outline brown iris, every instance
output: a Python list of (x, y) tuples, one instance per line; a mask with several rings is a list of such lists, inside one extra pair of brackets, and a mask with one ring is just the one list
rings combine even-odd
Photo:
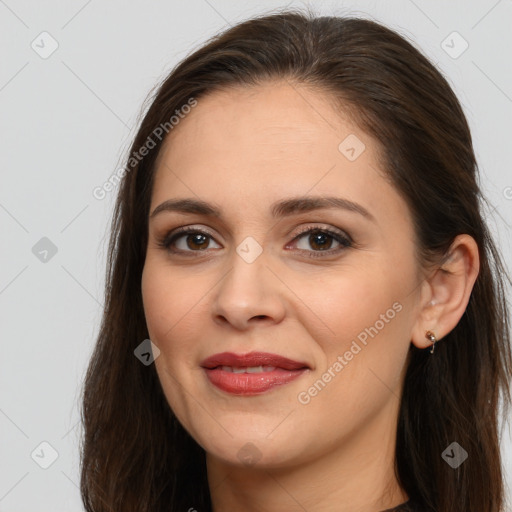
[(208, 245), (209, 241), (209, 237), (210, 236), (198, 233), (189, 234), (186, 238), (188, 249), (206, 249)]
[[(309, 242), (313, 248), (317, 248), (320, 250), (324, 250), (329, 249), (332, 244), (332, 240), (332, 236), (328, 234), (320, 232), (312, 232), (309, 237)], [(330, 238), (331, 242), (328, 247), (325, 247), (325, 243)], [(319, 245), (321, 247), (315, 247)]]

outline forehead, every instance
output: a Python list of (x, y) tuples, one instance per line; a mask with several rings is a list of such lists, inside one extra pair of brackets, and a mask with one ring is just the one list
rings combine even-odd
[[(335, 110), (333, 98), (323, 91), (308, 86), (279, 81), (248, 87), (235, 87), (210, 93), (198, 100), (198, 104), (191, 113), (184, 118), (167, 139), (164, 150), (172, 147), (173, 151), (209, 150), (208, 146), (214, 145), (220, 148), (229, 150), (229, 155), (237, 156), (236, 150), (241, 143), (245, 154), (255, 157), (259, 154), (264, 159), (272, 150), (284, 155), (288, 151), (300, 151), (297, 145), (306, 142), (315, 143), (316, 148), (329, 149), (329, 154), (337, 158), (339, 154), (338, 144), (349, 134), (358, 134), (361, 138), (369, 139), (349, 118), (344, 110)], [(314, 147), (301, 148), (311, 152)], [(268, 152), (262, 151), (266, 147), (270, 148)], [(377, 148), (366, 148), (372, 151)]]
[(332, 98), (318, 90), (285, 82), (277, 82), (257, 86), (233, 88), (214, 92), (198, 99), (198, 104), (173, 130), (166, 140), (158, 159), (151, 207), (171, 197), (194, 196), (243, 210), (244, 207), (268, 204), (286, 196), (339, 194), (364, 204), (388, 208), (406, 207), (392, 187), (383, 179), (378, 158), (379, 143), (366, 134), (342, 111), (336, 108)]

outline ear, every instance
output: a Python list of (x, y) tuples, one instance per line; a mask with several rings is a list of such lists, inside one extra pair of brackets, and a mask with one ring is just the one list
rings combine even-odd
[(444, 263), (427, 277), (423, 283), (420, 298), (420, 311), (411, 334), (411, 341), (417, 348), (427, 348), (433, 343), (425, 337), (425, 333), (429, 330), (434, 333), (438, 341), (454, 329), (465, 311), (475, 282), (479, 272), (480, 264), (478, 247), (475, 241), (470, 235), (462, 234), (457, 236), (451, 245)]

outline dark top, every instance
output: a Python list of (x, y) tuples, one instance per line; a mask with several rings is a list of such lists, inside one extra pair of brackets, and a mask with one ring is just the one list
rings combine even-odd
[(411, 500), (409, 498), (409, 500), (401, 504), (394, 508), (390, 509), (383, 510), (382, 512), (423, 512), (421, 508), (415, 503)]

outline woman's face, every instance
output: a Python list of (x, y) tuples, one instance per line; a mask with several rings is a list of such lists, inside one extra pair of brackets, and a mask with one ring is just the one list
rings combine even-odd
[[(149, 240), (142, 280), (143, 303), (150, 337), (161, 353), (154, 362), (166, 399), (180, 422), (210, 456), (225, 463), (283, 467), (362, 446), (371, 457), (393, 446), (396, 424), (405, 362), (418, 312), (420, 290), (411, 215), (404, 201), (379, 172), (376, 141), (337, 113), (321, 93), (283, 82), (219, 92), (199, 99), (196, 107), (173, 129), (159, 157), (152, 196), (149, 223)], [(159, 207), (166, 201), (186, 200), (181, 210)], [(313, 198), (339, 198), (317, 209)], [(218, 215), (192, 205), (197, 201), (207, 203)], [(196, 232), (172, 235), (183, 226)], [(172, 240), (167, 249), (158, 243)], [(291, 366), (277, 357), (293, 361)]]

